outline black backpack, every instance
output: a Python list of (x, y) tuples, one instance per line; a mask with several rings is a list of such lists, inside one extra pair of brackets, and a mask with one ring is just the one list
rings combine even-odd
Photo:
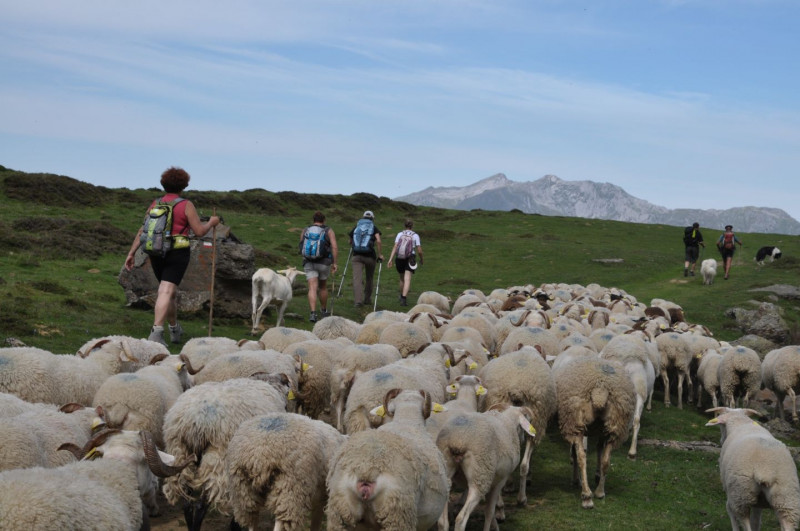
[(693, 232), (693, 228), (694, 227), (690, 226), (685, 228), (685, 233), (683, 239), (684, 244), (687, 246), (692, 245), (694, 242), (694, 238), (692, 234)]

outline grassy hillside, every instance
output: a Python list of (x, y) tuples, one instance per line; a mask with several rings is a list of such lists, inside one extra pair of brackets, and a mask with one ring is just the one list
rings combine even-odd
[[(299, 228), (308, 224), (315, 208), (325, 212), (345, 251), (339, 263), (343, 268), (346, 257), (346, 234), (366, 208), (373, 211), (386, 240), (391, 242), (407, 216), (413, 218), (424, 248), (425, 262), (414, 277), (410, 300), (424, 290), (435, 290), (455, 297), (466, 288), (490, 289), (528, 283), (562, 282), (619, 287), (646, 303), (656, 296), (682, 304), (689, 321), (707, 324), (719, 339), (733, 340), (742, 334), (725, 315), (725, 309), (771, 299), (768, 293), (749, 290), (774, 284), (797, 284), (799, 237), (763, 234), (738, 234), (746, 246), (735, 258), (730, 280), (703, 287), (700, 277), (683, 278), (682, 228), (523, 214), (519, 212), (458, 211), (418, 207), (367, 194), (345, 196), (275, 193), (258, 189), (239, 192), (207, 192), (188, 190), (186, 194), (206, 216), (215, 208), (240, 239), (256, 247), (258, 267), (301, 265), (295, 251)], [(73, 352), (89, 338), (111, 333), (145, 337), (152, 323), (152, 311), (128, 308), (117, 277), (148, 202), (159, 194), (159, 189), (105, 189), (60, 176), (22, 173), (0, 168), (0, 340), (9, 337), (56, 352)], [(571, 485), (567, 449), (553, 425), (533, 459), (528, 509), (519, 510), (507, 499), (509, 517), (503, 529), (527, 529), (546, 525), (552, 529), (729, 529), (715, 454), (642, 446), (636, 462), (625, 459), (626, 447), (614, 452), (606, 489), (609, 496), (592, 511), (580, 510), (579, 490)], [(703, 427), (708, 417), (689, 406), (684, 411), (663, 408), (659, 391), (652, 412), (643, 416), (641, 438), (719, 441), (719, 429)], [(398, 310), (396, 272), (384, 266), (381, 274), (378, 308)], [(301, 288), (288, 308), (287, 326), (309, 329), (307, 300)], [(213, 334), (235, 338), (249, 337), (249, 319), (214, 321)], [(342, 297), (335, 302), (334, 313), (360, 321), (367, 311), (354, 309), (349, 278)], [(757, 247), (778, 244), (785, 254), (780, 261), (759, 268), (752, 260)], [(180, 316), (189, 336), (207, 336), (208, 315)], [(794, 302), (777, 300), (790, 323), (797, 323), (800, 311)], [(483, 517), (476, 512), (468, 529), (479, 529)], [(712, 243), (720, 233), (705, 228), (706, 241)], [(711, 244), (700, 257), (718, 257)], [(765, 515), (765, 525), (775, 527), (774, 517)], [(158, 185), (156, 178), (136, 184)], [(274, 311), (265, 320), (274, 325)]]

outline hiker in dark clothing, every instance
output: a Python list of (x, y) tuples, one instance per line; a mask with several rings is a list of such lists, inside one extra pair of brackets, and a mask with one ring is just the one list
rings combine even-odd
[(695, 270), (697, 261), (699, 257), (700, 246), (705, 247), (698, 222), (694, 222), (691, 227), (686, 227), (684, 236), (685, 252), (684, 277), (690, 275), (695, 277)]

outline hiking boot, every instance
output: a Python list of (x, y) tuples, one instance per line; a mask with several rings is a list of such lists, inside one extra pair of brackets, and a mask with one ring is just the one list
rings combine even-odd
[(407, 299), (407, 297), (401, 296), (400, 305), (403, 306), (408, 306)]
[(321, 312), (321, 318), (325, 318), (330, 316), (331, 315), (329, 311), (325, 309), (324, 308)]
[(358, 308), (362, 307), (364, 304), (360, 302), (356, 302), (358, 303), (355, 303), (355, 307)]
[(316, 311), (312, 311), (310, 314), (309, 321), (313, 323), (318, 321), (318, 316)]
[(172, 343), (180, 343), (182, 338), (183, 332), (182, 326), (177, 322), (175, 326), (169, 325), (170, 339)]
[(168, 346), (163, 336), (164, 330), (163, 326), (153, 326), (149, 335), (148, 340), (156, 342), (161, 344), (166, 347)]
[(688, 270), (686, 269), (684, 269), (684, 277), (687, 277), (688, 275)]
[(689, 275), (693, 277), (695, 276), (695, 272), (694, 271), (690, 271)]

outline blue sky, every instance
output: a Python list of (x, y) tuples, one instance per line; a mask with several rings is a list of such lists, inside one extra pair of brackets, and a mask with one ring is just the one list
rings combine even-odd
[(192, 176), (191, 189), (242, 190), (253, 188), (348, 194), (361, 191), (394, 198), (432, 186), (464, 186), (499, 172), (516, 181), (530, 181), (551, 173), (563, 179), (614, 183), (635, 196), (669, 208), (721, 209), (749, 205), (781, 208), (800, 221), (800, 3), (795, 0), (660, 0), (600, 1), (424, 0), (228, 1), (0, 0), (0, 164), (20, 171), (57, 173), (107, 187), (157, 187), (160, 173), (169, 165), (183, 166)]

